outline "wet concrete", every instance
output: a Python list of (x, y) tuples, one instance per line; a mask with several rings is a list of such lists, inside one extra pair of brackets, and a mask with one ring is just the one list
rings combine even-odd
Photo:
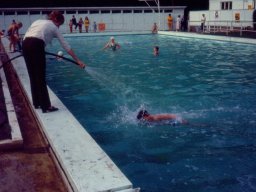
[[(4, 149), (0, 148), (0, 192), (19, 192), (21, 191), (26, 192), (64, 192), (69, 190), (61, 176), (61, 174), (50, 152), (49, 144), (42, 133), (33, 113), (32, 112), (22, 90), (17, 77), (11, 65), (6, 65), (4, 68), (10, 91), (20, 127), (24, 141), (23, 147), (16, 149), (8, 148)], [(5, 107), (0, 104), (1, 109)]]

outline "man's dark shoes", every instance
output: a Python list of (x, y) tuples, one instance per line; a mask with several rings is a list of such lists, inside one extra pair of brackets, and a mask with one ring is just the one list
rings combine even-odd
[(58, 110), (59, 109), (53, 106), (52, 106), (47, 109), (42, 109), (42, 112), (45, 113), (53, 112)]

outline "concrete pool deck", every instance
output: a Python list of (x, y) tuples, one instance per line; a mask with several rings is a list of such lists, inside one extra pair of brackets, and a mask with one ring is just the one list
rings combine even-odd
[(172, 32), (166, 31), (160, 31), (159, 34), (164, 35), (174, 36), (181, 37), (195, 38), (202, 39), (212, 40), (223, 41), (227, 41), (239, 43), (254, 44), (256, 44), (256, 39), (250, 38), (235, 37), (227, 36), (220, 36), (204, 33), (203, 34), (197, 33), (182, 32), (178, 32), (170, 31)]
[[(39, 110), (35, 110), (31, 108), (50, 146), (44, 146), (49, 147), (56, 159), (56, 163), (59, 164), (60, 168), (63, 172), (63, 177), (67, 178), (68, 191), (125, 191), (137, 191), (133, 188), (132, 184), (118, 168), (101, 148), (97, 144), (79, 123), (56, 96), (52, 91), (49, 91), (52, 103), (54, 106), (58, 106), (60, 110), (56, 113), (44, 114)], [(210, 35), (185, 33), (179, 32), (167, 32), (163, 31), (158, 34), (185, 37), (190, 37), (217, 40), (238, 42), (243, 43), (256, 43), (255, 39), (248, 39), (232, 37), (223, 37)], [(23, 58), (21, 57), (11, 62), (17, 74), (18, 78), (29, 101), (31, 102), (29, 81)], [(2, 41), (5, 46), (5, 50), (8, 50), (8, 40), (4, 38)], [(12, 58), (20, 53), (8, 53), (9, 57)], [(103, 35), (119, 35), (119, 33), (106, 33)], [(12, 178), (11, 174), (8, 178)], [(137, 34), (144, 34), (142, 33), (134, 33)], [(40, 158), (39, 154), (36, 155)], [(93, 36), (96, 34), (90, 34)]]
[[(35, 115), (46, 138), (55, 156), (57, 161), (68, 181), (73, 192), (74, 191), (137, 191), (140, 189), (133, 189), (132, 183), (130, 182), (109, 157), (98, 145), (94, 140), (68, 110), (50, 89), (49, 90), (51, 101), (54, 106), (58, 106), (59, 110), (58, 112), (44, 114), (41, 110), (32, 110)], [(29, 79), (23, 56), (12, 61), (12, 63), (26, 96), (31, 104), (30, 87)], [(7, 46), (9, 42), (5, 37), (2, 41), (6, 50), (8, 50)], [(9, 58), (12, 58), (20, 54), (16, 52), (17, 53), (8, 53)]]

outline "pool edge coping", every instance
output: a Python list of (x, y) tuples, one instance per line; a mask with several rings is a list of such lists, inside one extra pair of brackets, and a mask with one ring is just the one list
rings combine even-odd
[(234, 43), (239, 43), (252, 44), (256, 44), (256, 39), (250, 38), (237, 37), (225, 36), (221, 36), (210, 34), (204, 34), (206, 33), (201, 34), (188, 32), (184, 32), (168, 31), (159, 31), (158, 34), (163, 35), (171, 36), (182, 37), (193, 38), (204, 39), (218, 41), (226, 41)]

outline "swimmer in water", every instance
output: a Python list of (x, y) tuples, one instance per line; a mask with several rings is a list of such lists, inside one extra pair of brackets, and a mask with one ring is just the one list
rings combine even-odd
[(153, 50), (153, 54), (156, 56), (160, 55), (159, 54), (159, 47), (157, 46), (155, 46)]
[(117, 42), (116, 43), (114, 37), (111, 37), (109, 42), (105, 45), (103, 49), (110, 48), (114, 51), (115, 51), (121, 47)]
[(174, 114), (153, 114), (155, 115), (150, 114), (145, 110), (140, 110), (137, 116), (137, 117), (138, 120), (142, 120), (150, 122), (159, 122), (169, 120), (174, 121), (180, 124), (188, 124), (188, 122), (187, 121), (182, 119), (176, 115)]

